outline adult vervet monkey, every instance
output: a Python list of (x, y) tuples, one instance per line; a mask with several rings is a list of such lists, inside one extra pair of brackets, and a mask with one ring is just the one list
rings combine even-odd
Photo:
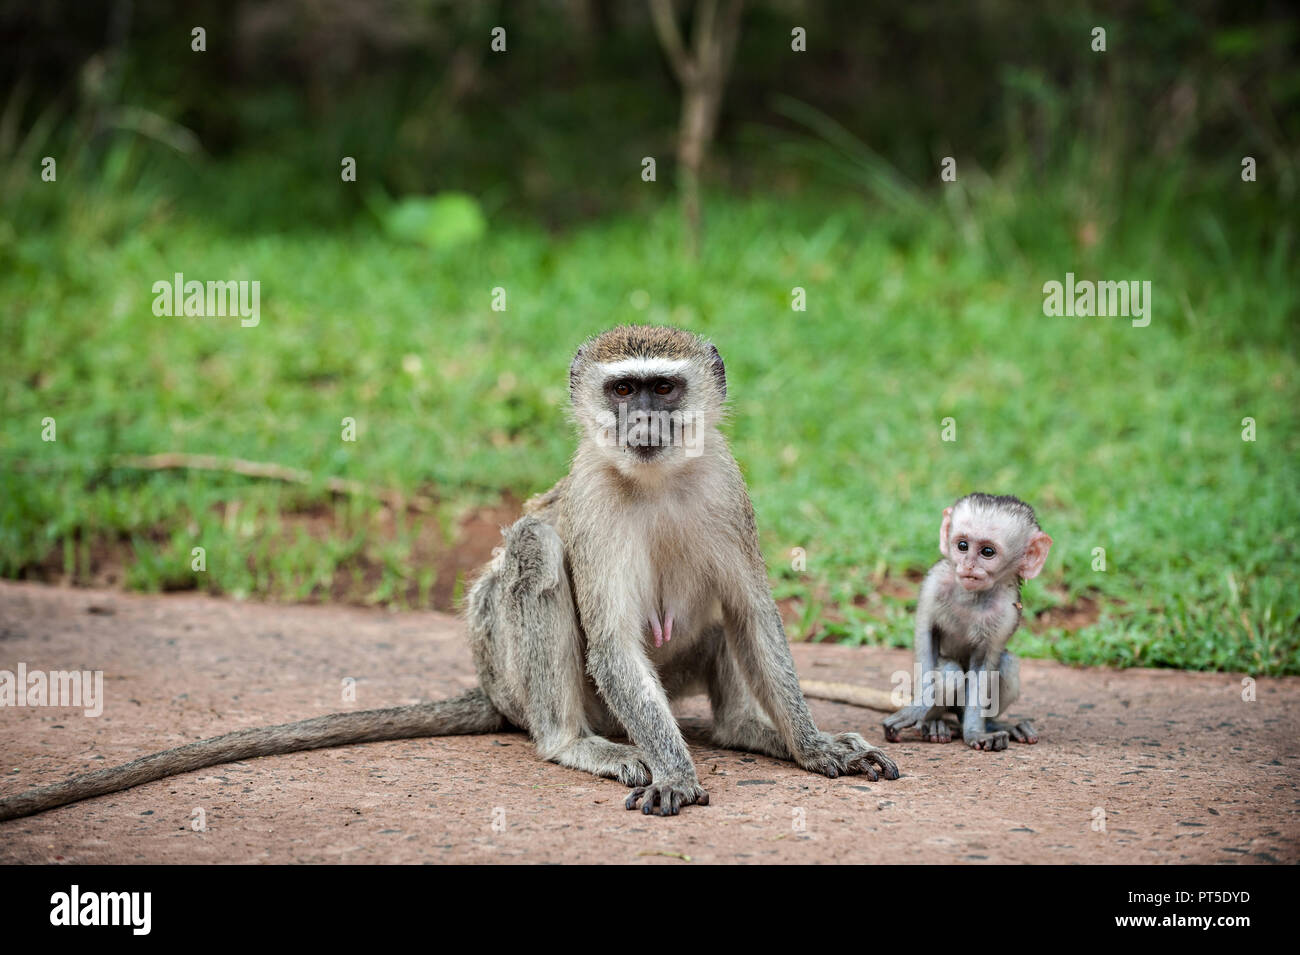
[[(714, 744), (786, 759), (826, 777), (862, 773), (873, 779), (899, 777), (895, 762), (856, 733), (829, 734), (816, 729), (804, 699), (759, 548), (753, 509), (738, 468), (719, 430), (727, 392), (723, 361), (712, 344), (681, 329), (623, 325), (582, 344), (569, 369), (569, 385), (579, 442), (569, 475), (531, 502), (467, 597), (468, 632), (481, 686), (451, 700), (355, 713), (340, 713), (273, 727), (241, 731), (150, 755), (134, 762), (0, 800), (0, 819), (12, 818), (206, 766), (258, 756), (386, 739), (500, 731), (513, 726), (528, 731), (543, 758), (634, 786), (625, 806), (673, 816), (685, 805), (709, 802), (668, 703), (679, 696), (706, 690), (712, 703)], [(610, 735), (627, 735), (631, 743), (612, 742)]]
[[(683, 805), (708, 801), (668, 703), (675, 697), (706, 690), (713, 708), (715, 744), (794, 761), (807, 770), (833, 777), (855, 773), (897, 779), (897, 765), (856, 733), (828, 734), (817, 730), (804, 700), (760, 552), (754, 514), (742, 476), (718, 429), (728, 393), (723, 362), (715, 346), (681, 329), (624, 325), (582, 344), (569, 369), (570, 398), (580, 438), (569, 476), (525, 506), (528, 513), (507, 533), (506, 546), (469, 595), (470, 627), (485, 691), (511, 722), (528, 728), (544, 758), (633, 785), (626, 807), (675, 815)], [(604, 737), (624, 732), (634, 745), (616, 745)]]

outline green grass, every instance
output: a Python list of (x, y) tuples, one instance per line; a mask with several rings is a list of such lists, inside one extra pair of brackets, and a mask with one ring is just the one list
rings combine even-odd
[[(495, 219), (482, 243), (441, 254), (392, 242), (361, 221), (347, 228), (237, 234), (160, 196), (131, 207), (86, 195), (0, 220), (0, 574), (20, 578), (54, 568), (84, 580), (105, 543), (125, 549), (131, 588), (187, 588), (288, 600), (319, 597), (365, 553), (381, 570), (364, 582), (365, 600), (397, 604), (426, 602), (433, 571), (417, 559), (420, 534), (448, 533), (458, 513), (508, 492), (522, 496), (545, 488), (563, 473), (572, 444), (565, 418), (566, 364), (581, 338), (623, 321), (672, 322), (710, 335), (725, 356), (734, 410), (728, 432), (751, 487), (775, 589), (803, 609), (800, 632), (855, 642), (910, 643), (907, 578), (936, 559), (939, 510), (968, 490), (1017, 494), (1033, 504), (1055, 542), (1044, 576), (1025, 587), (1027, 612), (1090, 598), (1100, 617), (1079, 631), (1044, 626), (1016, 636), (1019, 651), (1076, 663), (1300, 673), (1300, 471), (1293, 234), (1279, 214), (1247, 196), (1214, 202), (1177, 175), (1163, 175), (1085, 209), (1051, 181), (1011, 188), (995, 183), (925, 198), (919, 212), (894, 214), (853, 194), (708, 198), (706, 251), (697, 263), (682, 259), (675, 209), (666, 190), (660, 210), (599, 220), (558, 236)], [(115, 468), (116, 455), (182, 451), (260, 460), (439, 498), (432, 522), (403, 516), (382, 543), (367, 535), (374, 502), (237, 476)], [(1041, 285), (1072, 270), (1080, 277), (1152, 280), (1155, 300), (1152, 325), (1136, 329), (1124, 318), (1045, 318)], [(260, 280), (261, 326), (242, 329), (236, 319), (154, 317), (151, 284), (179, 270), (190, 278)], [(325, 542), (305, 535), (286, 516), (321, 513), (332, 528)], [(191, 547), (207, 549), (207, 572), (190, 571)], [(340, 440), (342, 418), (358, 420), (359, 441)], [(807, 289), (807, 312), (791, 311), (791, 287)], [(507, 289), (507, 311), (490, 309), (492, 287)], [(57, 419), (57, 441), (40, 440), (45, 416)], [(955, 418), (957, 441), (941, 441), (941, 420)], [(1257, 441), (1242, 441), (1242, 418), (1256, 419)], [(807, 550), (806, 572), (791, 568), (792, 548)], [(1078, 238), (1088, 222), (1098, 230), (1095, 244)], [(1097, 547), (1105, 549), (1106, 571), (1092, 569)]]

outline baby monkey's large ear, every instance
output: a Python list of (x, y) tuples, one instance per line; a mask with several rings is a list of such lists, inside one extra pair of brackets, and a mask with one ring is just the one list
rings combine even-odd
[(949, 507), (943, 510), (940, 534), (940, 549), (941, 553), (945, 558), (949, 557), (949, 537), (951, 525), (951, 516), (953, 508)]
[(1019, 569), (1019, 576), (1024, 579), (1032, 579), (1040, 573), (1045, 563), (1053, 540), (1046, 533), (1038, 531), (1031, 538), (1027, 546), (1025, 554), (1021, 561)]

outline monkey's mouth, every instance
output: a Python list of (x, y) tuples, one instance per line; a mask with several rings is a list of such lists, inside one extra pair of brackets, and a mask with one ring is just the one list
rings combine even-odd
[(665, 450), (663, 445), (650, 443), (644, 444), (635, 444), (629, 443), (628, 448), (640, 461), (649, 461), (655, 459)]
[(979, 589), (986, 581), (982, 578), (971, 575), (958, 575), (958, 578), (963, 587), (968, 590)]

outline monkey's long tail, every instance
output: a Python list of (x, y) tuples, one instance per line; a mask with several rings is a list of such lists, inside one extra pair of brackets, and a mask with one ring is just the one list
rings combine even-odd
[(123, 765), (73, 777), (65, 781), (0, 799), (0, 821), (26, 816), (66, 804), (130, 788), (151, 781), (210, 766), (252, 758), (343, 745), (408, 738), (496, 732), (508, 728), (507, 720), (494, 708), (483, 689), (476, 688), (449, 700), (351, 713), (337, 713), (287, 724), (242, 730), (149, 755)]
[(894, 703), (890, 691), (844, 683), (807, 680), (800, 680), (800, 686), (805, 696), (832, 701), (846, 703), (879, 711), (892, 713), (899, 708), (899, 704)]

